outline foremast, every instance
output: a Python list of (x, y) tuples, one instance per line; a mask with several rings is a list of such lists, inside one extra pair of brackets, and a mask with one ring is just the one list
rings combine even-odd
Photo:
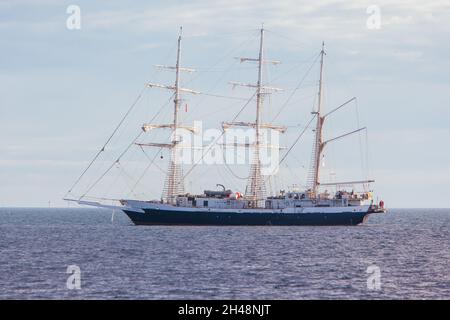
[(172, 204), (176, 204), (176, 197), (181, 194), (184, 194), (184, 186), (182, 166), (178, 158), (180, 145), (179, 145), (181, 141), (177, 130), (182, 129), (193, 131), (194, 129), (190, 127), (180, 125), (179, 118), (179, 111), (181, 103), (181, 92), (184, 92), (196, 94), (199, 92), (184, 88), (181, 88), (180, 84), (181, 76), (181, 71), (192, 72), (196, 70), (181, 67), (181, 50), (182, 28), (181, 26), (177, 44), (177, 58), (175, 67), (169, 66), (162, 66), (158, 65), (157, 67), (175, 70), (176, 76), (174, 86), (169, 86), (152, 83), (148, 83), (147, 86), (150, 87), (164, 88), (174, 91), (174, 101), (173, 120), (172, 124), (163, 125), (151, 124), (144, 124), (142, 128), (145, 131), (149, 131), (156, 128), (169, 128), (171, 131), (171, 139), (170, 143), (138, 143), (138, 145), (165, 148), (170, 149), (170, 158), (162, 196), (165, 203)]
[(176, 195), (183, 194), (184, 192), (184, 183), (182, 179), (183, 175), (182, 167), (177, 158), (178, 156), (178, 150), (179, 138), (177, 137), (178, 121), (178, 113), (180, 105), (180, 92), (179, 88), (180, 82), (180, 69), (181, 47), (181, 36), (182, 30), (180, 27), (180, 34), (178, 38), (177, 49), (176, 74), (174, 89), (175, 93), (174, 100), (173, 125), (172, 130), (171, 141), (172, 145), (169, 162), (168, 170), (163, 191), (163, 199), (168, 203), (174, 204)]

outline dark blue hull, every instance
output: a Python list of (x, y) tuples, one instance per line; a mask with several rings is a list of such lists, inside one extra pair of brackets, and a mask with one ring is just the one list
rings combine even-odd
[(259, 213), (255, 212), (251, 213), (197, 212), (187, 212), (146, 209), (145, 213), (141, 213), (129, 211), (124, 211), (135, 225), (214, 225), (218, 226), (223, 225), (237, 226), (239, 225), (258, 226), (265, 225), (288, 226), (328, 226), (347, 225), (349, 226), (361, 224), (366, 220), (370, 212), (354, 212), (332, 213), (269, 213), (263, 212)]

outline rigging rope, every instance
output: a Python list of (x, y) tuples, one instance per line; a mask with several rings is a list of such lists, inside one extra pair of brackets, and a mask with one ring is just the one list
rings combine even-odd
[[(287, 99), (273, 119), (272, 122), (279, 116), (284, 108), (289, 102), (300, 87), (317, 61), (320, 54), (317, 54), (313, 62), (299, 83)], [(203, 155), (199, 161), (193, 165), (189, 171), (184, 175), (182, 180), (184, 180), (192, 171), (203, 159), (216, 142), (223, 136), (224, 132), (218, 137), (216, 139), (210, 146), (207, 151)], [(252, 100), (256, 94), (256, 91), (241, 109), (238, 113), (233, 119), (234, 122), (242, 112)], [(290, 152), (290, 151), (295, 145), (306, 130), (314, 118), (314, 116), (294, 143), (289, 150), (286, 155)], [(229, 167), (225, 161), (225, 165), (232, 175), (239, 179), (248, 179), (248, 177), (245, 178), (237, 176)], [(284, 161), (284, 157), (283, 159), (280, 161)], [(209, 94), (204, 94), (207, 95)]]
[(273, 117), (272, 122), (276, 120), (283, 110), (287, 105), (292, 98), (303, 83), (306, 78), (313, 67), (317, 61), (320, 55), (321, 54), (318, 54), (309, 68), (302, 78), (299, 83), (296, 87), (291, 93), (288, 98), (283, 104), (275, 116)]
[[(120, 162), (118, 168), (123, 175), (131, 181), (135, 180), (134, 179), (124, 168), (124, 167), (120, 165)], [(126, 180), (126, 183), (130, 189), (133, 196), (137, 197), (137, 193), (136, 195), (131, 189), (132, 188), (130, 184)]]
[(79, 199), (80, 200), (81, 200), (99, 183), (114, 166), (114, 165), (119, 164), (120, 166), (120, 160), (122, 157), (122, 156), (126, 154), (131, 147), (131, 146), (135, 144), (135, 143), (140, 137), (144, 132), (145, 131), (141, 131), (135, 138), (120, 155), (114, 163), (97, 179)]
[(104, 152), (106, 147), (117, 132), (125, 120), (134, 108), (138, 102), (141, 98), (145, 90), (145, 86), (141, 91), (138, 96), (127, 111), (118, 124), (103, 146), (98, 152), (93, 159), (78, 178), (72, 186), (68, 191), (64, 197), (67, 197), (78, 184), (83, 177), (90, 168), (100, 155), (103, 151)]
[[(207, 150), (202, 156), (187, 172), (182, 178), (181, 180), (183, 181), (193, 170), (204, 158), (206, 155), (216, 143), (225, 133), (225, 131), (222, 131), (221, 135), (220, 135), (212, 142)], [(245, 109), (248, 105), (253, 99), (257, 93), (257, 91), (255, 91), (255, 92), (247, 101), (243, 106), (232, 120), (231, 122), (234, 122)]]
[(250, 176), (249, 174), (247, 177), (241, 177), (234, 173), (233, 171), (228, 164), (226, 158), (225, 152), (222, 152), (223, 156), (223, 158), (225, 166), (232, 175), (236, 178), (242, 180), (247, 180), (251, 177)]
[[(274, 81), (275, 81), (286, 76), (286, 75), (291, 73), (295, 71), (296, 69), (304, 64), (309, 63), (319, 55), (317, 53), (306, 59), (302, 61), (296, 61), (291, 68), (287, 71), (283, 73), (277, 75), (271, 80)], [(283, 59), (283, 65), (288, 65), (291, 63), (286, 63)]]
[[(72, 192), (72, 191), (78, 184), (86, 173), (92, 166), (98, 158), (105, 150), (106, 147), (110, 142), (140, 99), (146, 87), (144, 87), (134, 102), (116, 127), (111, 135), (103, 146), (72, 186), (67, 193), (66, 196)], [(142, 135), (143, 131), (142, 130), (105, 172), (92, 184), (91, 184), (87, 190), (79, 199), (80, 200), (84, 198), (106, 175), (117, 163), (120, 167), (120, 160), (129, 150)], [(272, 121), (274, 121), (281, 113), (284, 108), (289, 102), (296, 92), (300, 87), (319, 57), (318, 55), (300, 82), (282, 106)], [(220, 138), (224, 135), (225, 131), (222, 132), (222, 133), (209, 147), (198, 162), (194, 164), (182, 178), (182, 182), (203, 159)], [(281, 164), (309, 126), (314, 118), (314, 116), (280, 162)], [(143, 175), (139, 179), (130, 191), (133, 193), (136, 186), (140, 181), (154, 161), (161, 150), (160, 149), (153, 159), (144, 171)], [(256, 91), (245, 104), (233, 119), (234, 122), (253, 99), (256, 94)], [(224, 98), (239, 100), (247, 100), (242, 98), (217, 95), (213, 94), (203, 93), (203, 95)], [(225, 56), (230, 54), (250, 39), (247, 39), (241, 44), (229, 51)], [(156, 118), (167, 103), (166, 102), (150, 122)], [(234, 174), (227, 164), (226, 165), (228, 170)], [(188, 82), (192, 82), (197, 77), (195, 77)], [(222, 58), (214, 65), (216, 65), (224, 58)], [(149, 158), (145, 151), (143, 150), (144, 154)], [(172, 100), (173, 94), (169, 100)], [(239, 178), (243, 180), (248, 178)]]
[[(243, 41), (238, 44), (234, 47), (229, 50), (214, 63), (211, 67), (205, 68), (204, 72), (207, 70), (211, 70), (215, 67), (227, 57), (250, 41), (251, 40), (253, 40), (256, 36), (256, 34), (251, 34), (250, 36)], [(199, 74), (193, 77), (188, 81), (185, 83), (188, 84), (194, 81), (201, 76), (200, 72)]]
[(310, 125), (316, 117), (316, 115), (314, 115), (307, 124), (304, 129), (299, 135), (291, 146), (287, 151), (286, 153), (279, 162), (279, 165), (281, 165), (286, 158), (287, 156), (290, 152), (295, 146), (307, 130), (308, 129)]
[[(80, 200), (84, 198), (106, 175), (114, 166), (115, 164), (120, 162), (120, 160), (128, 151), (135, 143), (141, 136), (141, 135), (145, 132), (141, 130), (140, 132), (127, 147), (119, 156), (113, 163), (87, 190), (79, 199)], [(172, 94), (168, 101), (162, 105), (158, 111), (152, 118), (150, 121), (151, 122), (158, 116), (167, 104), (171, 101), (174, 96), (174, 94)]]
[(228, 96), (213, 94), (200, 92), (199, 94), (207, 96), (215, 97), (219, 98), (223, 98), (237, 100), (245, 101), (247, 100), (246, 98), (242, 98), (238, 97)]
[(132, 193), (134, 193), (134, 191), (140, 182), (144, 177), (148, 171), (150, 167), (151, 167), (158, 156), (162, 150), (162, 148), (160, 148), (153, 158), (153, 159), (149, 157), (142, 146), (140, 146), (141, 149), (144, 154), (149, 161), (150, 159), (150, 162), (144, 170), (143, 172), (134, 185), (131, 190)]

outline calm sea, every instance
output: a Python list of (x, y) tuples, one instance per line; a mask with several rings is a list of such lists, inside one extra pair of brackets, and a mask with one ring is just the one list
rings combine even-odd
[[(0, 298), (5, 299), (210, 299), (380, 299), (450, 299), (450, 209), (393, 209), (387, 214), (372, 215), (367, 224), (355, 227), (157, 227), (134, 226), (123, 213), (116, 212), (112, 222), (112, 211), (85, 209), (15, 209), (0, 209)], [(79, 266), (80, 289), (68, 289), (67, 282), (73, 287), (73, 275), (66, 272), (68, 266)]]

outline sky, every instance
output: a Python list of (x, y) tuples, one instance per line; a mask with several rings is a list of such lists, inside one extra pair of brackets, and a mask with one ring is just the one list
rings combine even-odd
[[(188, 111), (181, 116), (188, 122), (203, 120), (206, 128), (220, 127), (220, 121), (229, 121), (251, 94), (249, 90), (230, 87), (229, 81), (256, 82), (256, 65), (239, 63), (234, 56), (256, 56), (258, 51), (258, 30), (263, 23), (266, 30), (265, 52), (268, 58), (283, 61), (279, 66), (264, 66), (265, 83), (285, 88), (285, 93), (275, 94), (265, 102), (265, 118), (273, 117), (305, 74), (305, 81), (276, 121), (289, 127), (284, 144), (289, 146), (310, 118), (317, 87), (318, 65), (314, 60), (325, 40), (325, 109), (330, 109), (355, 96), (358, 100), (334, 116), (324, 134), (331, 137), (356, 128), (355, 125), (367, 126), (367, 132), (326, 149), (323, 172), (327, 176), (336, 175), (344, 181), (368, 175), (377, 181), (372, 187), (377, 195), (389, 207), (450, 207), (450, 41), (450, 1), (430, 1), (355, 1), (234, 0), (160, 1), (57, 1), (0, 0), (0, 197), (0, 206), (68, 206), (62, 198), (106, 140), (139, 93), (144, 92), (135, 109), (99, 160), (79, 185), (78, 196), (112, 162), (144, 123), (152, 118), (170, 96), (162, 90), (144, 89), (145, 82), (172, 83), (174, 74), (154, 68), (156, 64), (170, 65), (174, 63), (179, 26), (183, 26), (182, 65), (197, 68), (196, 74), (183, 74), (182, 85), (206, 93), (238, 98), (232, 99), (208, 96), (185, 96)], [(127, 159), (128, 166), (116, 173), (93, 193), (97, 196), (127, 196), (132, 182), (155, 152), (144, 153), (137, 148)], [(293, 157), (280, 171), (271, 188), (285, 188), (293, 184), (304, 184), (311, 152), (307, 139), (313, 135), (310, 130), (292, 153)], [(199, 191), (223, 182), (236, 190), (245, 187), (243, 167), (232, 173), (226, 169), (204, 167), (186, 182), (186, 187)], [(138, 196), (159, 199), (164, 177), (164, 166), (162, 162), (145, 176)], [(67, 28), (72, 13), (68, 8), (75, 4), (80, 10), (80, 29)], [(172, 111), (170, 103), (155, 120), (167, 122)], [(251, 108), (242, 118), (251, 119)]]

